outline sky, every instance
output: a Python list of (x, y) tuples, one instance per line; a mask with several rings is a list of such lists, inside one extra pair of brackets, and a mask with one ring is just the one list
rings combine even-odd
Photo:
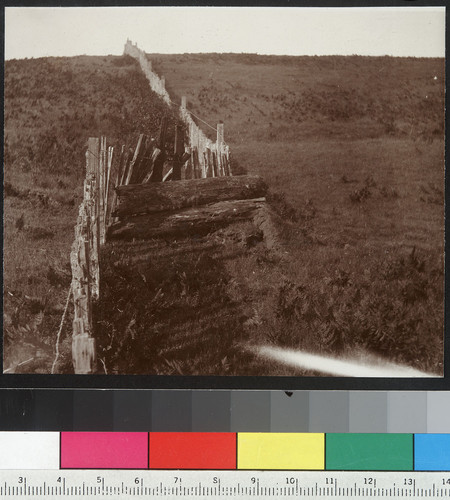
[(90, 55), (121, 55), (127, 38), (137, 43), (140, 48), (149, 53), (245, 52), (251, 53), (285, 55), (379, 55), (429, 57), (445, 57), (445, 7), (358, 7), (354, 8), (256, 7), (49, 7), (45, 8), (25, 7), (10, 7), (5, 9), (5, 59), (32, 57)]

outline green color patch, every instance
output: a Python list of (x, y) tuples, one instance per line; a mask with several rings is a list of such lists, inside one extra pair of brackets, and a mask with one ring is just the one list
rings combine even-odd
[(413, 434), (387, 434), (381, 433), (377, 434), (353, 433), (342, 434), (338, 433), (326, 434), (326, 470), (413, 470)]

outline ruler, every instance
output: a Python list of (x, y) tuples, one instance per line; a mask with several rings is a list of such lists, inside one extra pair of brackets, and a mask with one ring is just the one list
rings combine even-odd
[(394, 498), (450, 498), (450, 472), (395, 472), (305, 471), (222, 471), (133, 470), (34, 470), (30, 471), (4, 470), (0, 472), (0, 498), (50, 498), (111, 499), (158, 498), (171, 499), (180, 498), (211, 499), (230, 498), (251, 499), (284, 498), (326, 499), (333, 498), (339, 499)]

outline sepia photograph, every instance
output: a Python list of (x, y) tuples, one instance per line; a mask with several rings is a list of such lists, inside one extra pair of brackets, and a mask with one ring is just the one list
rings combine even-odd
[(305, 377), (443, 378), (444, 374), (445, 37), (445, 7), (5, 7), (3, 245), (3, 374)]

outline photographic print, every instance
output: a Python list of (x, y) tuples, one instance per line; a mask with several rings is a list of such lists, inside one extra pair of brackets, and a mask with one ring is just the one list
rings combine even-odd
[(61, 374), (316, 377), (442, 377), (444, 373), (444, 150), (445, 128), (445, 7), (313, 8), (289, 7), (9, 7), (5, 9), (4, 111), (4, 283), (3, 374)]

